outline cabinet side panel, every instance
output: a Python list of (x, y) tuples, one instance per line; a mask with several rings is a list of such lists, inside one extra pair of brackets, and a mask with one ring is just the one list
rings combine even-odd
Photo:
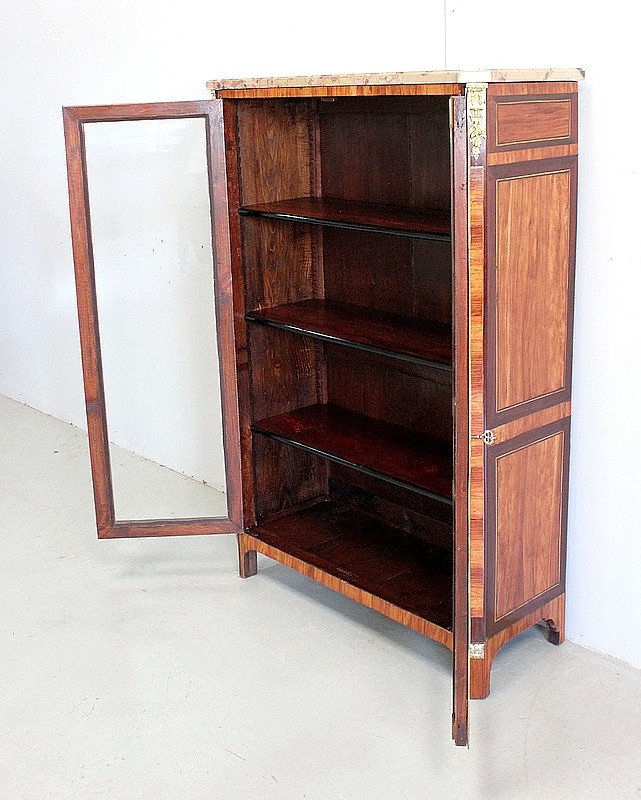
[(496, 289), (497, 293), (496, 346), (502, 365), (496, 376), (497, 411), (502, 411), (564, 388), (566, 352), (569, 217), (570, 193), (569, 169), (560, 172), (498, 179), (496, 185)]
[(487, 220), (485, 367), (486, 426), (494, 434), (494, 443), (486, 446), (486, 630), (491, 635), (536, 612), (564, 592), (567, 512), (576, 213), (577, 154), (577, 87), (562, 85), (524, 85), (521, 92), (492, 87), (488, 109), (488, 176), (486, 192)]
[(488, 503), (488, 540), (487, 544), (489, 592), (488, 605), (488, 632), (499, 630), (564, 592), (565, 556), (565, 533), (567, 518), (567, 473), (569, 457), (569, 418), (565, 418), (491, 448), (487, 459)]
[(572, 308), (574, 255), (574, 226), (576, 195), (576, 157), (489, 167), (488, 172), (487, 197), (488, 217), (487, 246), (487, 271), (488, 293), (486, 345), (487, 404), (486, 425), (491, 428), (570, 399)]
[[(254, 515), (251, 522), (268, 514), (277, 513), (327, 493), (327, 466), (321, 459), (251, 435), (250, 425), (258, 420), (323, 401), (325, 394), (325, 366), (322, 346), (306, 339), (248, 323), (243, 318), (246, 368), (247, 415), (245, 419), (247, 451), (251, 453)], [(319, 177), (318, 126), (315, 100), (267, 100), (237, 103), (237, 142), (239, 179), (238, 206), (318, 194)], [(243, 217), (240, 223), (241, 265), (244, 287), (244, 308), (249, 311), (322, 296), (322, 253), (319, 243), (319, 232), (309, 226)]]

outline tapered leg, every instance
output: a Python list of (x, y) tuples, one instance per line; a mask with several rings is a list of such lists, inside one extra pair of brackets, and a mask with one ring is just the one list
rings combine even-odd
[(239, 534), (238, 539), (239, 565), (239, 570), (241, 578), (247, 578), (253, 576), (257, 573), (257, 552), (254, 550), (246, 549), (246, 538), (244, 534)]
[(470, 658), (470, 699), (484, 699), (490, 694), (490, 677), (493, 655), (489, 651), (486, 644), (485, 658)]

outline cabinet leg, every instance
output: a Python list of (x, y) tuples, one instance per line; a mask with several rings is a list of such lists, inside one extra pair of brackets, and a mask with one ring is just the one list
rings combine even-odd
[(545, 619), (548, 625), (548, 641), (555, 645), (559, 645), (565, 641), (565, 596), (564, 594), (555, 600), (549, 603)]
[(487, 645), (486, 647), (486, 653), (484, 658), (471, 658), (469, 663), (470, 667), (470, 699), (484, 699), (490, 694), (490, 676), (493, 657), (488, 651)]
[(241, 533), (238, 537), (239, 567), (239, 573), (242, 578), (247, 578), (256, 575), (257, 571), (257, 552), (254, 550), (246, 549), (245, 536)]

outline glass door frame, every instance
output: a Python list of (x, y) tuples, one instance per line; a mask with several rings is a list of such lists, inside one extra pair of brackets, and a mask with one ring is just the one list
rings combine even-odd
[[(161, 103), (72, 107), (63, 107), (72, 241), (89, 446), (98, 538), (120, 538), (227, 533), (241, 533), (243, 528), (240, 443), (232, 289), (231, 254), (222, 100)], [(223, 441), (226, 479), (227, 516), (211, 518), (116, 520), (107, 423), (93, 251), (84, 130), (86, 123), (179, 119), (203, 117), (205, 124), (214, 268), (214, 291), (221, 392)]]

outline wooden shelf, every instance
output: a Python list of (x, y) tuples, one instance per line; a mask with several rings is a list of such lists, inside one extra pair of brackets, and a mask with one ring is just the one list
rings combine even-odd
[(301, 197), (257, 205), (243, 206), (238, 210), (241, 215), (256, 216), (334, 227), (410, 236), (451, 242), (451, 221), (449, 213), (439, 210), (432, 210), (392, 205), (340, 200), (329, 198)]
[(323, 405), (317, 404), (256, 422), (252, 426), (253, 431), (290, 445), (303, 449), (359, 471), (440, 500), (452, 505), (452, 444), (409, 429), (370, 418), (364, 415), (329, 404)]
[(246, 315), (247, 320), (342, 345), (394, 356), (404, 360), (428, 364), (441, 369), (452, 370), (452, 342), (450, 326), (377, 311), (360, 306), (340, 302), (317, 299), (310, 299), (301, 302), (273, 307), (251, 312)]
[[(336, 501), (327, 501), (262, 524), (250, 532), (252, 537), (270, 548), (266, 554), (296, 569), (287, 556), (305, 563), (354, 587), (431, 622), (445, 630), (452, 629), (452, 560), (451, 551), (420, 541), (373, 518)], [(368, 605), (366, 598), (342, 589), (315, 572), (312, 577)], [(435, 636), (440, 640), (446, 642), (446, 637)]]

